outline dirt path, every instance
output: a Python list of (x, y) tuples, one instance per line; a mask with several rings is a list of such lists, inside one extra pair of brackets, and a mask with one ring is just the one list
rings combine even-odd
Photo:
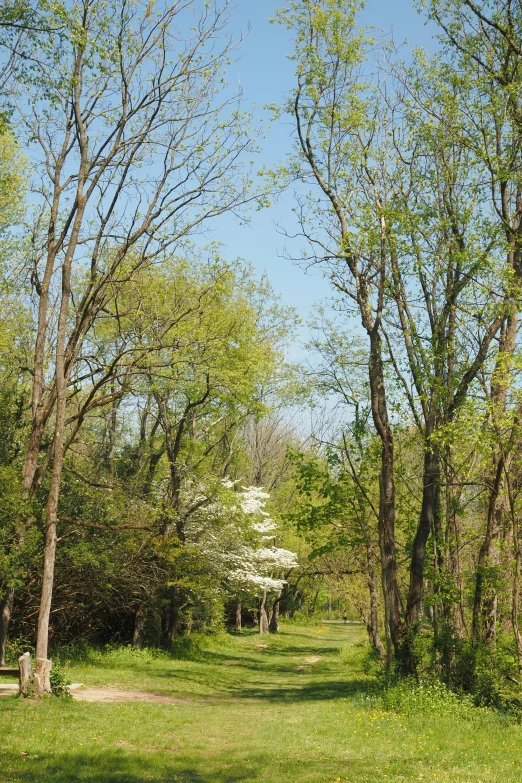
[(172, 697), (164, 694), (135, 690), (127, 690), (114, 687), (81, 687), (83, 688), (73, 690), (71, 694), (74, 700), (88, 702), (127, 702), (131, 701), (138, 702), (173, 703), (186, 703), (191, 700), (187, 698)]

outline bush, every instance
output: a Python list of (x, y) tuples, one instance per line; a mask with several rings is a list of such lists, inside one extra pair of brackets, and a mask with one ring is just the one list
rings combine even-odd
[(324, 620), (324, 613), (318, 612), (310, 616), (308, 612), (297, 610), (288, 618), (280, 617), (280, 621), (286, 625), (309, 626), (315, 626), (321, 624)]
[(171, 648), (172, 656), (177, 659), (188, 660), (200, 660), (204, 651), (204, 637), (199, 634), (192, 634), (189, 636), (179, 636), (174, 639)]
[(11, 640), (7, 646), (6, 653), (6, 664), (10, 666), (14, 666), (18, 665), (18, 658), (28, 650), (33, 656), (34, 650), (34, 646), (32, 641), (28, 637), (20, 636)]
[(61, 664), (59, 659), (53, 660), (50, 672), (50, 678), (52, 694), (54, 696), (62, 698), (71, 696), (69, 689), (71, 682), (71, 680), (68, 674)]
[(106, 645), (102, 647), (97, 647), (82, 643), (75, 643), (58, 649), (54, 656), (66, 664), (97, 665), (113, 669), (125, 668), (138, 662), (148, 663), (161, 658), (169, 659), (173, 656), (165, 650), (151, 647), (140, 649), (135, 649), (130, 645)]
[(385, 710), (398, 712), (408, 715), (419, 714), (426, 715), (451, 716), (469, 720), (479, 714), (472, 697), (468, 694), (457, 694), (439, 680), (426, 678), (419, 681), (412, 678), (405, 678), (387, 687), (376, 697), (372, 697), (372, 701), (377, 701), (379, 706)]
[(462, 688), (472, 694), (475, 704), (481, 706), (486, 706), (515, 717), (518, 721), (522, 721), (522, 701), (520, 697), (520, 686), (518, 682), (518, 669), (516, 663), (516, 656), (511, 638), (499, 635), (495, 648), (489, 648), (483, 645), (473, 648), (469, 643), (463, 644), (455, 661), (455, 668), (458, 681)]

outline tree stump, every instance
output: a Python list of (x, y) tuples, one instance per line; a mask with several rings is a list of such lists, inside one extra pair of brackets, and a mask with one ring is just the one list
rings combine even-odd
[(18, 658), (20, 690), (20, 694), (25, 697), (29, 696), (29, 691), (32, 686), (33, 673), (30, 652), (26, 652)]
[(50, 695), (52, 692), (50, 680), (50, 672), (52, 663), (50, 660), (41, 658), (36, 658), (36, 664), (34, 676), (34, 691), (35, 697), (40, 697), (44, 695)]

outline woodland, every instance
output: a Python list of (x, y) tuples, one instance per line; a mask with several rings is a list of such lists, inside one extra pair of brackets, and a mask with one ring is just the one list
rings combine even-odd
[[(245, 43), (232, 35), (232, 0), (4, 0), (0, 16), (0, 666), (14, 666), (26, 650), (34, 657), (30, 694), (36, 698), (63, 691), (63, 661), (106, 661), (103, 655), (129, 655), (134, 661), (200, 660), (206, 644), (258, 644), (261, 635), (276, 655), (294, 626), (313, 629), (316, 620), (361, 622), (357, 645), (361, 668), (380, 688), (382, 716), (422, 692), (436, 708), (497, 713), (516, 723), (522, 715), (522, 360), (518, 336), (522, 303), (522, 3), (518, 0), (419, 0), (418, 11), (437, 31), (436, 53), (397, 46), (391, 35), (361, 22), (362, 0), (288, 0), (272, 21), (290, 31), (293, 88), (265, 110), (291, 134), (293, 152), (260, 171), (255, 160), (263, 139), (238, 90), (226, 81), (230, 66)], [(299, 318), (248, 260), (229, 260), (226, 247), (209, 239), (209, 227), (225, 217), (249, 221), (288, 192), (294, 195), (294, 225), (283, 225), (289, 256), (280, 261), (323, 274), (331, 292), (310, 315), (306, 343), (298, 361), (291, 358), (302, 333)], [(244, 778), (195, 775), (152, 779), (230, 781)], [(320, 680), (315, 698), (333, 698), (328, 682)], [(343, 700), (354, 693), (339, 683)]]

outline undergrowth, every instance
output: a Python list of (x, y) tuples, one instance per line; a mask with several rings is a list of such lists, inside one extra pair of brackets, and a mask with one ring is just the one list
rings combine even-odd
[(378, 654), (363, 641), (340, 649), (340, 656), (343, 663), (353, 671), (358, 671), (368, 678), (367, 691), (363, 700), (373, 708), (405, 715), (418, 715), (450, 717), (467, 721), (498, 715), (520, 723), (521, 711), (518, 707), (519, 702), (509, 695), (509, 689), (502, 690), (498, 669), (492, 668), (484, 656), (475, 655), (473, 672), (468, 681), (475, 687), (466, 690), (462, 687), (458, 689), (443, 681), (438, 673), (432, 670), (421, 670), (418, 677), (403, 677), (396, 670), (386, 671)]

